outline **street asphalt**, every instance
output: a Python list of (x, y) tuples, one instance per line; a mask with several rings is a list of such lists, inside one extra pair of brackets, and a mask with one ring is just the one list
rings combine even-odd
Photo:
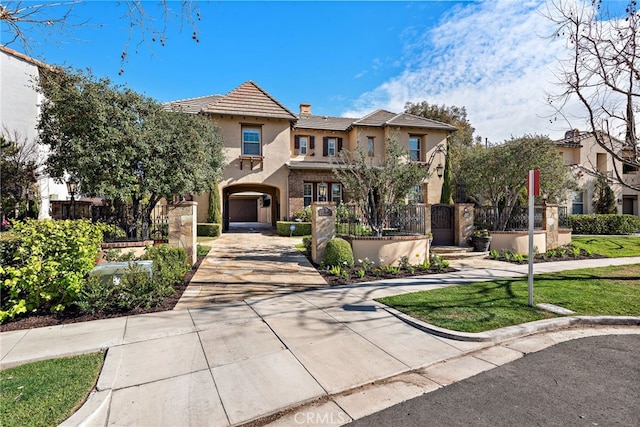
[(640, 335), (612, 335), (578, 339), (561, 343), (535, 353), (531, 353), (513, 362), (394, 406), (349, 424), (354, 427), (397, 426), (568, 426), (640, 426)]

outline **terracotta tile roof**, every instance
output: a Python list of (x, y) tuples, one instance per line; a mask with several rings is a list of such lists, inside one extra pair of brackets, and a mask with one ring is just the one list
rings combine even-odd
[(315, 162), (307, 161), (292, 161), (286, 164), (288, 168), (294, 170), (330, 170), (336, 168), (341, 169), (346, 167), (346, 165), (328, 161), (319, 161)]
[(255, 117), (280, 118), (296, 120), (296, 116), (278, 101), (252, 81), (247, 81), (230, 92), (203, 108), (202, 112), (212, 114), (218, 114), (241, 115)]
[(180, 100), (163, 103), (162, 105), (165, 110), (176, 110), (194, 114), (200, 113), (206, 106), (214, 102), (222, 97), (224, 95), (209, 95), (205, 96)]
[(310, 129), (325, 130), (344, 131), (348, 130), (356, 119), (352, 118), (334, 117), (314, 115), (309, 116), (303, 115), (298, 115), (298, 120), (295, 127), (298, 129)]
[(352, 124), (355, 126), (369, 126), (392, 127), (412, 127), (430, 129), (436, 129), (450, 131), (454, 131), (458, 129), (448, 124), (434, 120), (406, 113), (394, 113), (384, 110), (379, 109), (361, 119), (357, 120)]
[(398, 114), (392, 113), (388, 111), (379, 109), (354, 122), (353, 125), (372, 126), (382, 126), (389, 120), (393, 118)]

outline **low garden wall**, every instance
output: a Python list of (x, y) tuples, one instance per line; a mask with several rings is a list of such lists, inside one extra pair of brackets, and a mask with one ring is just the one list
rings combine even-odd
[(132, 252), (135, 258), (140, 258), (144, 254), (146, 247), (155, 245), (153, 240), (146, 240), (144, 241), (137, 241), (115, 242), (102, 243), (98, 259), (95, 261), (98, 264), (107, 262), (105, 256), (107, 251), (116, 251), (119, 255)]
[[(558, 230), (558, 246), (565, 246), (570, 244), (572, 239), (572, 229), (571, 229), (562, 228)], [(551, 248), (546, 248), (549, 249), (553, 249)]]
[[(489, 249), (499, 251), (506, 250), (525, 255), (529, 252), (529, 231), (491, 231), (492, 240)], [(536, 230), (534, 233), (534, 248), (537, 248), (538, 252), (543, 253), (547, 251), (546, 242), (546, 232), (543, 230)]]
[(394, 236), (372, 237), (362, 237), (350, 236), (344, 238), (351, 243), (356, 264), (360, 264), (359, 260), (367, 258), (378, 265), (399, 265), (401, 257), (406, 256), (409, 258), (409, 264), (415, 265), (420, 264), (429, 259), (430, 239), (426, 236), (423, 235), (419, 236)]

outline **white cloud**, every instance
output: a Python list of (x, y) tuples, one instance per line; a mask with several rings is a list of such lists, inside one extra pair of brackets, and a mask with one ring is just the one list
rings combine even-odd
[(466, 107), (469, 120), (476, 129), (476, 134), (495, 142), (529, 133), (547, 134), (558, 138), (569, 125), (550, 122), (549, 117), (553, 112), (546, 102), (546, 93), (558, 91), (553, 73), (557, 68), (557, 57), (562, 55), (565, 49), (562, 41), (547, 37), (553, 33), (552, 23), (544, 17), (544, 3), (536, 0), (489, 0), (483, 2), (454, 7), (439, 23), (421, 35), (412, 32), (413, 40), (408, 40), (404, 54), (405, 62), (403, 72), (385, 82), (370, 92), (361, 95), (351, 111), (345, 112), (345, 116), (362, 116), (377, 107), (401, 112), (406, 101), (418, 102), (425, 100), (433, 104)]

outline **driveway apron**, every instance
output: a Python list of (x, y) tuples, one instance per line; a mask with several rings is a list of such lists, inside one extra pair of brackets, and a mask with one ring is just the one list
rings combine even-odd
[(258, 232), (240, 233), (224, 233), (217, 239), (209, 243), (211, 250), (200, 266), (177, 305), (175, 310), (206, 307), (213, 303), (242, 301), (248, 298), (263, 295), (283, 294), (320, 287), (328, 287), (327, 283), (318, 273), (305, 256), (295, 249), (294, 244), (301, 240), (278, 236), (269, 229), (262, 229)]

